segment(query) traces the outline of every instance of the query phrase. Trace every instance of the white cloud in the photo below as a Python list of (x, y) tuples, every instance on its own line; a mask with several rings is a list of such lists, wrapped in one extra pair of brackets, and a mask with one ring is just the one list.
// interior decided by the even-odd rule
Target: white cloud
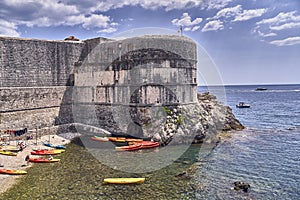
[(19, 25), (24, 25), (30, 27), (40, 27), (63, 26), (72, 26), (79, 25), (86, 29), (90, 29), (97, 28), (95, 29), (104, 28), (110, 30), (110, 27), (114, 28), (118, 24), (112, 20), (107, 16), (100, 14), (94, 14), (90, 11), (93, 10), (96, 5), (95, 3), (84, 3), (80, 0), (79, 3), (83, 3), (84, 6), (79, 6), (78, 1), (70, 0), (64, 0), (57, 2), (52, 1), (54, 0), (37, 0), (33, 1), (25, 0), (4, 0), (0, 2), (0, 18), (10, 23), (14, 24), (15, 27), (11, 28), (9, 32), (7, 28), (1, 26), (1, 34), (6, 35), (15, 35), (19, 36), (19, 34), (15, 31)]
[(82, 26), (87, 29), (93, 28), (95, 27), (99, 28), (104, 27), (108, 27), (108, 22), (109, 24), (110, 18), (108, 16), (100, 15), (96, 15), (94, 14), (88, 17), (85, 17), (82, 21)]
[(202, 18), (197, 18), (192, 21), (191, 18), (188, 13), (183, 13), (183, 16), (182, 14), (181, 19), (174, 19), (171, 21), (173, 25), (180, 26), (191, 26), (196, 25), (202, 22)]
[(266, 33), (268, 34), (264, 34), (263, 37), (273, 37), (278, 35), (275, 33)]
[(269, 28), (274, 31), (278, 31), (287, 29), (296, 28), (300, 28), (300, 21), (298, 22), (294, 22), (286, 23), (281, 25), (275, 26), (270, 26)]
[[(264, 19), (256, 23), (257, 25), (255, 28), (256, 32), (259, 33), (260, 36), (265, 37), (269, 34), (261, 33), (264, 32), (268, 32), (273, 31), (271, 32), (281, 31), (283, 30), (300, 28), (300, 16), (299, 14), (298, 16), (296, 11), (293, 11), (289, 12), (285, 12), (287, 13), (282, 12), (278, 13), (275, 17)], [(283, 40), (273, 41), (274, 44), (280, 44), (283, 42), (287, 42), (291, 41), (291, 38), (294, 39), (295, 37), (290, 37), (290, 38)], [(275, 33), (274, 33), (270, 36), (274, 36)]]
[(117, 29), (113, 27), (108, 27), (110, 28), (100, 30), (100, 31), (97, 32), (99, 33), (112, 33), (117, 31)]
[(0, 20), (0, 36), (7, 36), (14, 37), (18, 37), (21, 35), (15, 30), (17, 30), (17, 26), (13, 23), (5, 21), (1, 19)]
[(254, 9), (250, 10), (243, 10), (243, 12), (242, 13), (238, 13), (238, 15), (236, 15), (234, 20), (232, 21), (244, 21), (254, 18), (262, 16), (267, 10), (268, 9)]
[(267, 10), (268, 9), (263, 8), (259, 9), (243, 10), (241, 5), (237, 5), (237, 6), (225, 8), (217, 12), (217, 14), (211, 19), (229, 18), (233, 18), (233, 22), (238, 21), (245, 21), (253, 18), (262, 16)]
[(199, 26), (195, 26), (190, 30), (193, 32), (199, 29), (201, 27)]
[[(145, 0), (126, 0), (122, 1), (116, 0), (103, 0), (99, 1), (85, 0), (61, 0), (57, 1), (49, 0), (2, 0), (0, 3), (0, 18), (16, 26), (8, 31), (8, 29), (1, 26), (1, 32), (13, 35), (19, 35), (16, 31), (18, 26), (39, 27), (64, 26), (81, 26), (86, 29), (100, 29), (100, 31), (111, 31), (116, 29), (116, 23), (108, 16), (99, 13), (113, 9), (120, 8), (127, 6), (140, 6), (146, 9), (154, 10), (162, 8), (168, 11), (176, 9), (185, 9), (195, 7), (200, 7), (210, 0), (152, 0), (153, 1)], [(188, 16), (184, 19), (178, 19), (177, 25), (178, 23), (195, 30), (200, 28), (192, 26), (197, 26), (202, 20), (202, 18), (197, 18), (193, 20)], [(212, 0), (210, 6), (212, 6), (222, 2), (222, 5), (226, 5), (226, 2), (230, 2), (232, 0), (226, 0), (224, 3), (220, 0)]]
[[(224, 8), (218, 11), (215, 16), (214, 16), (205, 20), (215, 20), (210, 22), (212, 23), (207, 23), (203, 29), (201, 30), (204, 32), (210, 30), (220, 30), (224, 28), (224, 26), (222, 22), (221, 24), (221, 20), (225, 22), (231, 21), (229, 22), (245, 21), (249, 20), (253, 18), (262, 16), (262, 15), (268, 10), (264, 8), (247, 10), (243, 10), (241, 5), (235, 5), (237, 6)], [(233, 27), (229, 28), (232, 29), (232, 28)]]
[(234, 0), (207, 0), (202, 2), (205, 2), (203, 3), (202, 8), (213, 9), (220, 9), (226, 7), (229, 3), (233, 1)]
[(259, 30), (254, 30), (253, 33), (258, 33), (259, 36), (264, 37), (272, 37), (277, 36), (277, 34), (272, 32), (270, 33), (264, 33)]
[(211, 21), (205, 24), (205, 25), (202, 30), (202, 32), (213, 31), (221, 30), (224, 29), (224, 26), (222, 21), (218, 20), (215, 20)]
[(278, 46), (290, 46), (300, 44), (300, 37), (290, 37), (285, 39), (279, 40), (275, 40), (270, 42), (270, 44), (272, 44)]
[(260, 24), (268, 24), (277, 25), (282, 24), (287, 22), (291, 22), (293, 21), (295, 22), (300, 21), (300, 17), (299, 15), (295, 15), (296, 13), (296, 11), (293, 11), (285, 13), (282, 12), (280, 13), (276, 16), (272, 18), (264, 19), (256, 23), (259, 25)]
[(222, 17), (226, 18), (233, 17), (237, 16), (239, 12), (240, 13), (242, 10), (242, 9), (241, 5), (236, 5), (238, 6), (225, 8), (217, 12), (217, 14), (211, 19), (218, 19)]
[(203, 0), (150, 0), (152, 1), (146, 0), (126, 0), (122, 1), (116, 0), (104, 0), (100, 2), (97, 5), (96, 9), (100, 11), (107, 11), (111, 9), (115, 9), (124, 7), (125, 6), (140, 6), (144, 8), (145, 9), (155, 10), (159, 8), (163, 8), (167, 11), (173, 10), (176, 9), (185, 9), (193, 7), (199, 7), (199, 6), (204, 4)]
[(199, 24), (204, 20), (201, 18), (197, 18), (193, 20), (192, 19), (189, 15), (188, 13), (183, 13), (180, 19), (174, 19), (171, 21), (173, 25), (177, 26), (181, 26), (184, 27), (183, 31), (195, 31), (199, 29), (201, 27), (197, 24)]

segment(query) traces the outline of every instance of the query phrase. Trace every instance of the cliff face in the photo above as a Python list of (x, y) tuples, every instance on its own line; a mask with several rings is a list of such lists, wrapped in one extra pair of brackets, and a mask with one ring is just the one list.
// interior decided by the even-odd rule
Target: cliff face
[(160, 131), (160, 132), (154, 135), (154, 140), (160, 141), (164, 145), (171, 143), (177, 144), (178, 143), (200, 143), (205, 142), (209, 143), (218, 141), (217, 135), (222, 131), (239, 130), (245, 128), (235, 117), (230, 107), (222, 105), (216, 98), (214, 95), (207, 93), (202, 94), (198, 94), (198, 104), (183, 105), (176, 108), (166, 108), (167, 112), (167, 119), (165, 124)]

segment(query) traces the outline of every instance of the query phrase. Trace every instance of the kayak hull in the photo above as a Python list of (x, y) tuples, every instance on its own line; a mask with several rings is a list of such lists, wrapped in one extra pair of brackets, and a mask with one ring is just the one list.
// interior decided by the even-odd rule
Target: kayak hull
[(8, 151), (0, 151), (0, 154), (10, 156), (17, 156), (17, 153), (12, 152)]
[(33, 152), (32, 150), (31, 155), (56, 155), (61, 153), (65, 151), (66, 150), (36, 150), (34, 151)]
[(141, 149), (143, 147), (140, 145), (131, 145), (127, 146), (115, 147), (115, 150), (120, 151), (132, 151)]
[(95, 136), (90, 138), (95, 141), (107, 142), (110, 140), (106, 137), (103, 137)]
[(43, 144), (48, 147), (51, 147), (57, 149), (66, 149), (66, 147), (62, 145), (55, 145), (45, 142)]
[(58, 162), (61, 160), (59, 159), (54, 159), (54, 158), (50, 160), (46, 158), (31, 158), (30, 157), (29, 162), (38, 163), (49, 163)]
[(111, 184), (127, 184), (142, 183), (145, 181), (145, 178), (106, 178), (105, 180), (104, 178), (104, 183)]
[(148, 141), (144, 141), (140, 142), (134, 142), (130, 144), (135, 145), (141, 145), (141, 148), (144, 149), (158, 147), (159, 145), (159, 143), (158, 142)]
[(27, 172), (22, 170), (16, 170), (4, 169), (0, 169), (0, 174), (4, 174), (15, 175), (22, 175), (27, 174)]

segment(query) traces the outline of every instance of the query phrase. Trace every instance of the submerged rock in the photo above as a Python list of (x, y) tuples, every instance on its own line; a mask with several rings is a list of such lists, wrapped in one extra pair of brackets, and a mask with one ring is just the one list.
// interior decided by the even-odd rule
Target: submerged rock
[(234, 186), (235, 184), (234, 189), (238, 191), (241, 190), (245, 191), (243, 192), (248, 192), (249, 187), (250, 189), (250, 184), (249, 184), (245, 182), (239, 181), (235, 181), (234, 184)]
[(191, 178), (187, 171), (182, 171), (184, 172), (181, 172), (175, 175), (175, 177), (179, 177), (189, 179)]

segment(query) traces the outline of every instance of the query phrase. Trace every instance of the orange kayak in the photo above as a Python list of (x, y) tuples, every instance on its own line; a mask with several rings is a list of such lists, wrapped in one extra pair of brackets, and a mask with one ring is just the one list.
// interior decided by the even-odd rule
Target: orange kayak
[(109, 141), (116, 142), (141, 142), (144, 140), (142, 139), (131, 138), (119, 137), (108, 137)]
[(108, 137), (109, 141), (114, 142), (126, 142), (126, 138), (120, 137)]
[(22, 175), (27, 174), (27, 172), (22, 170), (16, 170), (4, 169), (0, 169), (0, 174), (4, 174), (17, 175)]
[(143, 141), (141, 142), (133, 142), (132, 145), (141, 145), (141, 148), (144, 149), (158, 147), (159, 145), (159, 143), (158, 142), (148, 141)]

